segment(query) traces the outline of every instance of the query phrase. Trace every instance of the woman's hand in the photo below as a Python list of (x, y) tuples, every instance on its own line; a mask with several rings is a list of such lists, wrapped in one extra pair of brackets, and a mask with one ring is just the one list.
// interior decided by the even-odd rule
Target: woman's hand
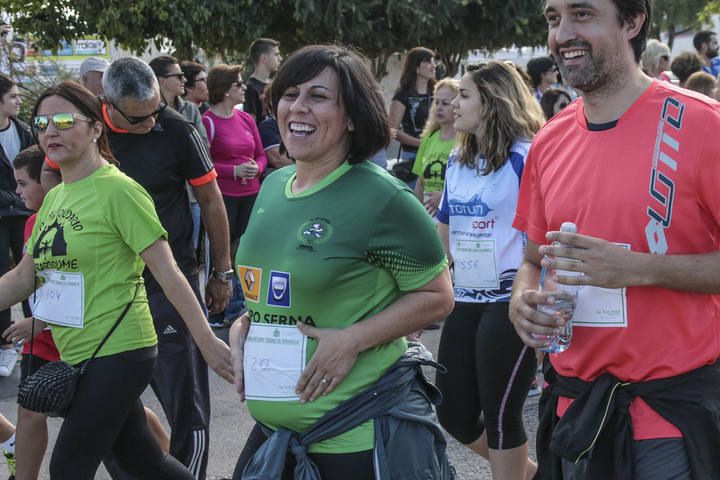
[(250, 327), (250, 323), (248, 315), (244, 314), (230, 327), (229, 338), (232, 362), (234, 373), (234, 379), (235, 387), (241, 401), (245, 401), (244, 382), (244, 346)]
[(198, 345), (203, 356), (207, 363), (218, 375), (229, 383), (234, 383), (233, 368), (230, 349), (226, 343), (212, 334), (208, 341)]
[(435, 216), (439, 207), (440, 202), (442, 195), (442, 191), (437, 191), (433, 192), (424, 192), (424, 206), (426, 210), (431, 216)]
[(315, 400), (321, 395), (326, 395), (332, 392), (348, 374), (356, 362), (359, 353), (356, 349), (357, 343), (346, 329), (324, 329), (308, 326), (298, 321), (297, 326), (304, 335), (317, 340), (317, 348), (308, 364), (303, 371), (296, 388), (296, 393), (301, 396), (301, 403), (311, 402)]
[[(33, 317), (28, 317), (14, 322), (10, 326), (2, 333), (2, 337), (14, 344), (21, 341), (26, 342), (32, 340), (32, 329)], [(37, 336), (48, 326), (45, 322), (35, 319), (34, 335)]]
[(253, 159), (249, 159), (248, 161), (234, 166), (234, 176), (237, 178), (251, 179), (256, 177), (258, 175), (259, 169), (258, 165)]

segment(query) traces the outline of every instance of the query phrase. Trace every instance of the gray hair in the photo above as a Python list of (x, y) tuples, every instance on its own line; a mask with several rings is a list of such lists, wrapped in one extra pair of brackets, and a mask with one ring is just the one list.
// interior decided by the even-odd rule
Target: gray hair
[(111, 63), (104, 73), (102, 80), (104, 95), (111, 103), (119, 103), (127, 99), (131, 99), (140, 102), (145, 102), (153, 99), (159, 90), (158, 83), (153, 71), (147, 63), (140, 59), (135, 57), (124, 57)]

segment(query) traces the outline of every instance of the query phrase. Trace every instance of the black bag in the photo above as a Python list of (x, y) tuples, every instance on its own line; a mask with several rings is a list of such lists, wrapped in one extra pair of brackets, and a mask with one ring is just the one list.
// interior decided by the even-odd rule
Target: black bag
[(402, 159), (402, 144), (398, 152), (398, 157), (396, 162), (392, 165), (391, 170), (393, 175), (397, 178), (406, 183), (410, 182), (416, 179), (418, 177), (412, 171), (414, 164), (415, 159)]
[[(50, 362), (44, 365), (33, 374), (29, 376), (20, 384), (17, 401), (19, 405), (28, 410), (54, 417), (64, 417), (69, 409), (80, 379), (91, 362), (127, 313), (137, 294), (140, 283), (138, 282), (131, 300), (126, 306), (117, 320), (88, 360), (83, 363), (82, 367), (74, 367), (63, 361)], [(34, 320), (31, 329), (31, 340), (30, 357), (32, 362), (32, 356), (34, 340)]]

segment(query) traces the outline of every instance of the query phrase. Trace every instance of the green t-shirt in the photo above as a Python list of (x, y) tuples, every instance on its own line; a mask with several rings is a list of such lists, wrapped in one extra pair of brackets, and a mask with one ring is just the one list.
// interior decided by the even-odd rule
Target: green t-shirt
[[(240, 242), (236, 262), (251, 321), (293, 325), (299, 321), (322, 328), (344, 328), (380, 312), (407, 292), (426, 285), (448, 265), (432, 220), (408, 188), (372, 163), (363, 162), (355, 165), (344, 163), (316, 185), (296, 196), (290, 188), (295, 176), (295, 166), (290, 166), (276, 171), (266, 179), (256, 201), (248, 227)], [(361, 352), (351, 371), (332, 393), (304, 405), (296, 401), (270, 401), (248, 400), (248, 408), (254, 418), (272, 428), (284, 427), (299, 432), (306, 431), (323, 415), (347, 399), (370, 386), (405, 352), (407, 345), (404, 338)], [(371, 421), (355, 429), (310, 447), (310, 452), (327, 453), (345, 453), (373, 449), (373, 429)], [(272, 279), (283, 278), (286, 286), (279, 296), (273, 289)], [(317, 342), (308, 339), (307, 362), (317, 347)]]
[[(70, 274), (75, 279), (82, 273), (82, 301), (84, 316), (84, 327), (78, 328), (50, 324), (52, 333), (62, 359), (73, 365), (89, 358), (133, 296), (137, 282), (142, 282), (144, 263), (138, 254), (166, 234), (157, 216), (152, 199), (142, 187), (113, 166), (108, 165), (100, 168), (87, 177), (70, 184), (62, 183), (48, 193), (38, 213), (35, 226), (27, 244), (27, 253), (32, 255), (37, 272), (53, 271)], [(144, 289), (142, 285), (128, 313), (99, 352), (99, 357), (156, 345), (157, 340)]]
[(449, 140), (442, 140), (440, 130), (436, 130), (430, 136), (426, 137), (421, 141), (413, 169), (413, 173), (423, 178), (424, 192), (434, 192), (443, 190), (448, 158), (455, 144), (454, 138)]

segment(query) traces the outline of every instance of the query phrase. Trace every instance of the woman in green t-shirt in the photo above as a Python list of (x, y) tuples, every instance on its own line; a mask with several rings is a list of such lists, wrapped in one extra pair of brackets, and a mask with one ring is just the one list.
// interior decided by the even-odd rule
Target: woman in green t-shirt
[[(235, 262), (249, 311), (230, 329), (237, 388), (254, 419), (273, 430), (288, 429), (297, 433), (309, 431), (320, 418), (343, 402), (368, 389), (408, 350), (404, 336), (444, 317), (452, 304), (452, 292), (445, 256), (431, 219), (406, 185), (367, 160), (389, 142), (389, 125), (380, 90), (363, 57), (337, 46), (308, 46), (294, 53), (278, 71), (272, 86), (272, 103), (285, 149), (296, 163), (273, 172), (263, 183)], [(374, 432), (372, 419), (331, 438), (310, 444), (307, 451), (324, 478), (373, 479)], [(253, 451), (268, 437), (255, 427), (236, 466), (234, 478), (239, 479)], [(408, 451), (417, 452), (418, 445), (407, 445)], [(417, 465), (407, 465), (407, 469), (423, 468)]]
[(435, 86), (434, 97), (427, 122), (421, 136), (421, 141), (412, 171), (418, 176), (414, 190), (417, 197), (423, 204), (428, 213), (434, 217), (438, 209), (443, 190), (448, 158), (455, 144), (454, 114), (451, 103), (458, 93), (459, 89), (458, 80), (446, 78), (439, 81)]
[(45, 90), (33, 111), (33, 132), (48, 158), (60, 166), (63, 182), (48, 193), (38, 214), (35, 228), (27, 243), (27, 252), (17, 268), (0, 278), (0, 307), (6, 308), (33, 294), (34, 331), (38, 333), (49, 323), (62, 359), (72, 365), (80, 365), (89, 359), (129, 304), (127, 312), (81, 377), (57, 439), (50, 464), (51, 478), (92, 479), (103, 457), (111, 451), (128, 474), (141, 478), (166, 479), (193, 479), (192, 474), (178, 461), (163, 453), (148, 427), (140, 396), (150, 382), (157, 354), (157, 340), (142, 280), (143, 271), (146, 264), (185, 321), (204, 356), (213, 369), (229, 381), (233, 379), (228, 347), (212, 334), (192, 290), (176, 266), (151, 199), (145, 190), (117, 169), (105, 134), (100, 102), (90, 91), (71, 81)]

